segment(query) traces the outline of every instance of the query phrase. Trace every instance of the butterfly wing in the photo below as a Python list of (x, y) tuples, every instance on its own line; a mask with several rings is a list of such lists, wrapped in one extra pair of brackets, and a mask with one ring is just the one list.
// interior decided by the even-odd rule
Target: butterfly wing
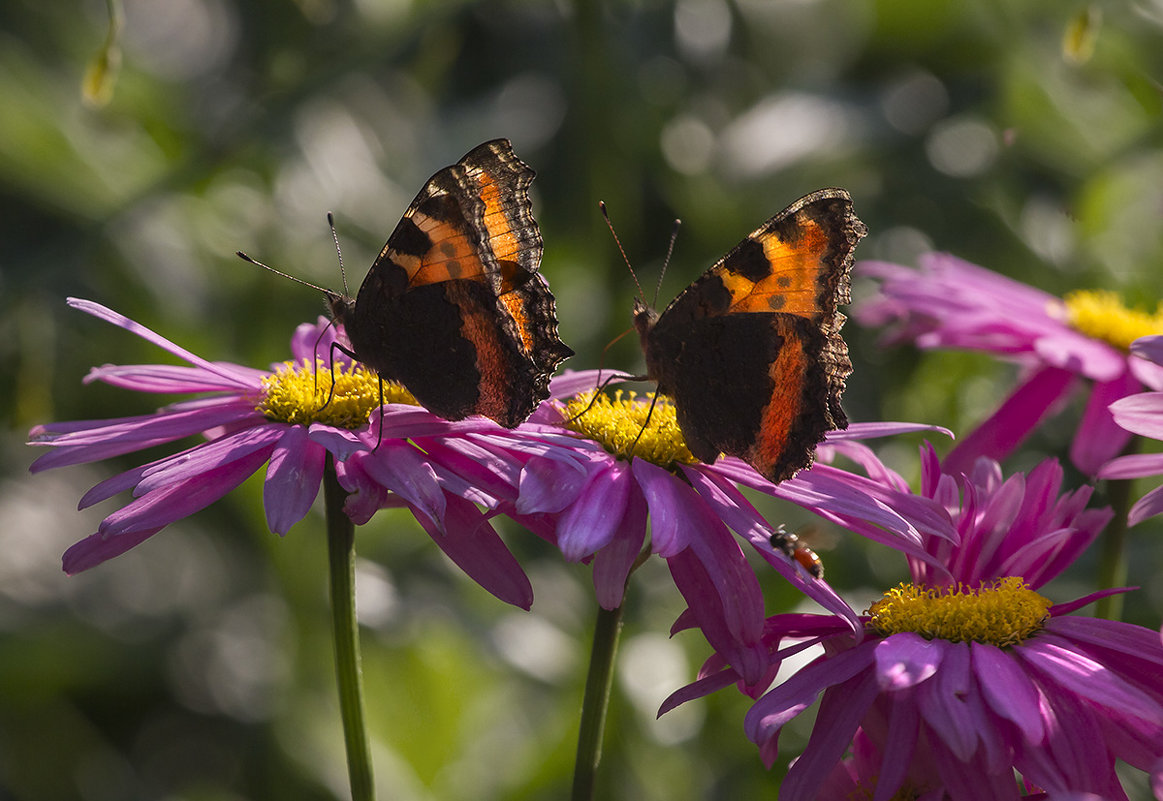
[(454, 420), (478, 413), (510, 428), (520, 424), (547, 395), (550, 375), (573, 352), (558, 339), (554, 297), (539, 270), (543, 242), (531, 211), (528, 189), (535, 172), (517, 158), (507, 140), (494, 140), (474, 148), (457, 163), (434, 174), (413, 201), (372, 266), (344, 323), (357, 357), (384, 377), (402, 383), (424, 406), (438, 416)]
[(702, 461), (713, 462), (720, 453), (741, 457), (774, 482), (784, 480), (812, 463), (815, 448), (827, 431), (848, 426), (839, 400), (852, 367), (840, 330), (845, 318), (836, 307), (850, 301), (850, 275), (855, 246), (867, 231), (853, 211), (850, 195), (842, 189), (825, 189), (805, 196), (763, 224), (677, 297), (652, 326), (646, 326), (643, 341), (648, 371), (663, 393), (673, 398), (679, 423), (691, 452)]

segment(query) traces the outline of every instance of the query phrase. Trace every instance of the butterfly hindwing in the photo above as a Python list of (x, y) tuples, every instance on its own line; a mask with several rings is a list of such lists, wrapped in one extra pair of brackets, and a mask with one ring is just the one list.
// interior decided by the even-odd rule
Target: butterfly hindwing
[(652, 325), (639, 321), (649, 374), (675, 403), (679, 425), (694, 456), (710, 463), (721, 453), (741, 457), (774, 482), (784, 480), (812, 463), (815, 448), (827, 431), (848, 426), (839, 401), (852, 366), (839, 331), (845, 319), (836, 307), (848, 301), (853, 249), (866, 230), (853, 212), (850, 196), (842, 189), (827, 189), (805, 196), (766, 222), (680, 294)]

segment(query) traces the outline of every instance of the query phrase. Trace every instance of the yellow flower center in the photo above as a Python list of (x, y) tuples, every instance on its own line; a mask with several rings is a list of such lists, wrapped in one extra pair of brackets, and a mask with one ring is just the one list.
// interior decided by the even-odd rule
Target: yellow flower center
[(1152, 314), (1125, 306), (1116, 293), (1106, 290), (1080, 290), (1069, 294), (1063, 299), (1067, 321), (1073, 328), (1086, 335), (1106, 342), (1127, 351), (1133, 341), (1143, 336), (1163, 333), (1163, 304)]
[[(280, 366), (275, 373), (263, 379), (263, 395), (257, 409), (270, 419), (293, 424), (323, 423), (339, 428), (358, 430), (367, 425), (369, 414), (381, 403), (378, 374), (357, 363), (350, 367), (342, 363), (334, 364), (334, 370), (320, 360), (313, 367), (304, 359), (299, 365), (289, 361)], [(419, 405), (407, 390), (393, 382), (383, 381), (383, 402)]]
[(595, 398), (593, 392), (584, 393), (567, 402), (565, 427), (600, 444), (610, 453), (621, 458), (638, 457), (671, 470), (677, 464), (692, 464), (698, 461), (689, 451), (678, 425), (674, 406), (663, 397), (659, 396), (651, 409), (652, 392), (646, 394), (638, 401), (636, 393), (617, 390), (613, 397), (601, 394)]
[(1027, 587), (1021, 577), (1007, 577), (975, 589), (961, 584), (957, 588), (931, 589), (903, 583), (888, 592), (869, 609), (871, 629), (884, 636), (907, 631), (916, 633), (928, 639), (942, 639), (953, 642), (970, 641), (992, 644), (1001, 647), (1016, 645), (1040, 630), (1047, 617), (1051, 602)]

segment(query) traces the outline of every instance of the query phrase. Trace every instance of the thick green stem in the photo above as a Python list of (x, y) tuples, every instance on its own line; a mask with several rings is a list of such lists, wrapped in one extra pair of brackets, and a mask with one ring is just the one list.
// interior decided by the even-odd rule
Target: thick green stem
[[(1129, 511), (1132, 481), (1128, 480), (1109, 480), (1107, 484), (1107, 495), (1114, 513), (1113, 520), (1099, 537), (1098, 587), (1107, 588), (1125, 585), (1127, 578), (1126, 543), (1127, 535), (1127, 515)], [(1097, 617), (1112, 620), (1121, 619), (1124, 594), (1106, 596), (1098, 600), (1095, 608)]]
[[(1106, 481), (1106, 491), (1108, 500), (1114, 513), (1114, 517), (1099, 539), (1098, 587), (1105, 588), (1124, 586), (1127, 580), (1126, 542), (1127, 538), (1127, 517), (1131, 507), (1132, 480), (1127, 479)], [(1121, 620), (1125, 595), (1120, 594), (1099, 599), (1096, 603), (1096, 615), (1102, 619)], [(1123, 450), (1122, 455), (1138, 453), (1142, 438), (1134, 435)]]
[(328, 536), (330, 586), (339, 698), (353, 801), (373, 801), (375, 796), (371, 762), (364, 719), (358, 624), (356, 619), (354, 573), (354, 526), (343, 510), (346, 493), (338, 483), (332, 459), (328, 455), (323, 483)]
[(612, 610), (599, 609), (594, 631), (589, 670), (586, 683), (582, 712), (571, 801), (590, 801), (593, 797), (595, 776), (601, 757), (601, 747), (612, 682), (614, 664), (622, 626), (622, 606)]

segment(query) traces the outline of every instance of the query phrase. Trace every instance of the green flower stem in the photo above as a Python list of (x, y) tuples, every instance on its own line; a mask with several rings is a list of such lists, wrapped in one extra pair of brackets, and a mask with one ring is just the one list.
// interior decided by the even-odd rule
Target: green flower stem
[(594, 631), (589, 670), (585, 688), (571, 801), (590, 801), (593, 797), (595, 776), (601, 757), (601, 747), (613, 676), (613, 669), (622, 627), (622, 606), (612, 610), (599, 609)]
[(373, 801), (375, 796), (371, 761), (364, 719), (358, 628), (355, 606), (354, 567), (354, 526), (343, 510), (346, 493), (338, 483), (332, 458), (328, 455), (323, 482), (328, 537), (330, 584), (338, 686), (352, 797), (353, 801)]
[[(1131, 499), (1132, 481), (1128, 479), (1106, 481), (1106, 495), (1115, 516), (1099, 538), (1098, 588), (1109, 588), (1126, 586), (1128, 568), (1126, 559), (1127, 519), (1132, 503)], [(1104, 619), (1121, 620), (1125, 595), (1120, 594), (1099, 599), (1096, 603), (1096, 616)], [(1133, 435), (1120, 455), (1138, 454), (1142, 442), (1141, 437)]]
[[(1132, 481), (1121, 479), (1107, 481), (1107, 496), (1115, 515), (1099, 538), (1098, 587), (1105, 588), (1125, 586), (1127, 578), (1126, 541), (1127, 537), (1127, 516), (1130, 506)], [(1110, 620), (1120, 620), (1123, 610), (1124, 594), (1105, 596), (1098, 600), (1095, 607), (1097, 617)]]

